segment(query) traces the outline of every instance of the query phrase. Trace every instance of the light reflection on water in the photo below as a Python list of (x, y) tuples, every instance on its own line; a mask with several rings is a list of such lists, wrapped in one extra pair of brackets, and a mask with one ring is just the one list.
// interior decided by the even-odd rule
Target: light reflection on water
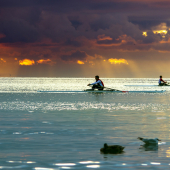
[(37, 167), (33, 168), (36, 170), (56, 170), (58, 169), (49, 168)]
[[(33, 78), (29, 77), (31, 78), (0, 78), (0, 84), (1, 88), (0, 90), (1, 92), (5, 92), (14, 93), (14, 92), (21, 93), (31, 93), (36, 92), (39, 90), (45, 91), (47, 90), (51, 91), (56, 90), (81, 90), (90, 88), (86, 85), (95, 81), (94, 78), (35, 78), (37, 77)], [(157, 85), (158, 83), (158, 79), (154, 78), (128, 78), (101, 78), (103, 81), (106, 87), (112, 88), (120, 90), (126, 90), (124, 91), (131, 90), (165, 90), (170, 91), (168, 86), (163, 87), (151, 86), (144, 86), (146, 87), (136, 86), (131, 87), (129, 86), (124, 86), (127, 85)], [(170, 78), (165, 80), (170, 81)]]
[[(168, 103), (165, 105), (160, 104), (162, 103), (134, 103), (136, 104), (128, 103), (112, 103), (94, 102), (96, 101), (90, 102), (78, 102), (80, 101), (74, 102), (56, 102), (58, 101), (52, 102), (37, 102), (21, 101), (11, 102), (9, 101), (8, 103), (4, 102), (0, 102), (0, 110), (17, 110), (33, 112), (38, 110), (39, 111), (57, 111), (68, 110), (72, 111), (81, 110), (79, 111), (86, 110), (94, 109), (97, 110), (106, 110), (110, 111), (119, 110), (124, 110), (141, 111), (146, 109), (151, 111), (154, 112), (162, 112), (165, 110), (170, 110), (170, 104)], [(157, 119), (166, 119), (166, 117), (157, 117)]]
[[(169, 124), (170, 118), (169, 114), (170, 110), (170, 100), (168, 87), (154, 87), (155, 90), (166, 89), (168, 92), (161, 94), (73, 94), (37, 93), (37, 90), (81, 90), (86, 88), (86, 84), (95, 80), (93, 79), (69, 79), (69, 87), (68, 84), (68, 79), (50, 78), (49, 79), (43, 78), (2, 78), (0, 81), (1, 88), (0, 99), (0, 133), (1, 137), (0, 142), (0, 158), (1, 160), (0, 169), (33, 169), (37, 170), (84, 169), (143, 169), (141, 168), (156, 169), (160, 168), (169, 169), (170, 146)], [(147, 87), (125, 87), (124, 84), (153, 84), (157, 83), (157, 79), (104, 79), (105, 85), (114, 88), (124, 90), (134, 90), (151, 89)], [(123, 154), (101, 154), (100, 149), (105, 142), (111, 145), (118, 144), (126, 147)], [(136, 137), (156, 138), (157, 137), (162, 140), (156, 149), (141, 147), (142, 143)]]

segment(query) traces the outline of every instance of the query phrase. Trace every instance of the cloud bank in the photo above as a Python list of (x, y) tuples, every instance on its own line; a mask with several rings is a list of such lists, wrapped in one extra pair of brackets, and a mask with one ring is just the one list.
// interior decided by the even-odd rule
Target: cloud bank
[[(26, 66), (29, 61), (35, 61), (28, 65), (36, 68), (39, 70), (43, 69), (42, 66), (47, 66), (55, 72), (60, 72), (62, 76), (67, 76), (67, 66), (74, 77), (76, 71), (81, 67), (80, 76), (90, 76), (90, 74), (95, 74), (96, 67), (103, 67), (103, 69), (115, 71), (116, 67), (112, 65), (112, 59), (119, 61), (126, 61), (128, 65), (121, 62), (117, 62), (121, 65), (121, 69), (127, 71), (132, 78), (135, 64), (138, 68), (137, 71), (141, 72), (146, 69), (146, 65), (140, 65), (141, 61), (153, 64), (152, 69), (147, 68), (150, 76), (154, 76), (154, 72), (149, 73), (154, 68), (158, 75), (164, 62), (169, 63), (170, 41), (170, 16), (169, 12), (170, 2), (167, 0), (158, 1), (158, 0), (108, 0), (71, 0), (58, 1), (52, 0), (1, 0), (0, 5), (0, 63), (1, 65), (8, 64), (14, 65), (18, 71), (21, 66)], [(84, 70), (92, 70), (87, 75)], [(167, 70), (160, 73), (166, 74), (169, 71)], [(44, 73), (40, 71), (39, 76), (43, 76)], [(119, 74), (119, 76), (125, 77), (129, 74), (124, 75)], [(20, 76), (18, 72), (13, 76)], [(10, 74), (7, 70), (6, 77)], [(141, 76), (148, 76), (146, 73)], [(107, 62), (108, 67), (105, 66)], [(105, 60), (105, 64), (102, 62)], [(157, 63), (159, 63), (159, 68)], [(25, 71), (26, 76), (28, 76)]]

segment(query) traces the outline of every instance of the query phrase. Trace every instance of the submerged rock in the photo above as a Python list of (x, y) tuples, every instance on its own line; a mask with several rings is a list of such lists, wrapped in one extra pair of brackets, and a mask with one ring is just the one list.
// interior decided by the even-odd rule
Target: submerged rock
[(101, 153), (108, 154), (116, 154), (123, 153), (123, 149), (126, 148), (119, 145), (112, 145), (108, 146), (107, 143), (105, 143), (103, 148), (100, 149)]

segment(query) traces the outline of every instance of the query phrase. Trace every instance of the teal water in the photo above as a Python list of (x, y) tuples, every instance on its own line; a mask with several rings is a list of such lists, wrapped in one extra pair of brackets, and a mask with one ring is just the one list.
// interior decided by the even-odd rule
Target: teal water
[[(0, 78), (0, 136), (0, 169), (31, 169), (35, 170), (76, 169), (153, 169), (170, 169), (170, 139), (169, 135), (170, 127), (169, 123), (170, 121), (170, 99), (169, 95), (170, 87), (129, 87), (123, 86), (129, 84), (157, 84), (157, 79), (102, 79), (107, 87), (115, 88), (121, 90), (166, 90), (166, 92), (158, 94), (146, 93), (108, 93), (104, 94), (82, 93), (38, 93), (37, 90), (82, 90), (87, 88), (87, 84), (94, 81), (94, 79), (80, 78), (74, 78), (70, 79), (66, 78)], [(100, 149), (104, 143), (121, 145), (126, 147), (123, 154), (101, 154)], [(138, 136), (149, 138), (157, 138), (161, 139), (158, 148), (151, 148), (147, 149), (142, 147), (142, 142), (137, 139)]]

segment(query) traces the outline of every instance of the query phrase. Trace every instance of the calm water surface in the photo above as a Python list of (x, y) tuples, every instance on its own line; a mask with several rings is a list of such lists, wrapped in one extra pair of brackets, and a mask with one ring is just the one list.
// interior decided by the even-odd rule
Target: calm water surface
[[(157, 79), (103, 79), (105, 86), (121, 90), (166, 90), (166, 92), (158, 94), (138, 93), (111, 93), (103, 94), (81, 93), (38, 93), (37, 90), (82, 90), (87, 88), (87, 84), (94, 81), (95, 79), (81, 78), (0, 78), (0, 165), (0, 169), (51, 170), (74, 169), (86, 170), (97, 169), (120, 169), (124, 170), (129, 169), (170, 169), (170, 87), (128, 87), (124, 85), (145, 84), (157, 85)], [(101, 154), (100, 149), (104, 143), (121, 145), (126, 147), (123, 154)], [(140, 145), (143, 144), (136, 138), (140, 136), (148, 138), (159, 138), (161, 141), (158, 148), (144, 148)]]

